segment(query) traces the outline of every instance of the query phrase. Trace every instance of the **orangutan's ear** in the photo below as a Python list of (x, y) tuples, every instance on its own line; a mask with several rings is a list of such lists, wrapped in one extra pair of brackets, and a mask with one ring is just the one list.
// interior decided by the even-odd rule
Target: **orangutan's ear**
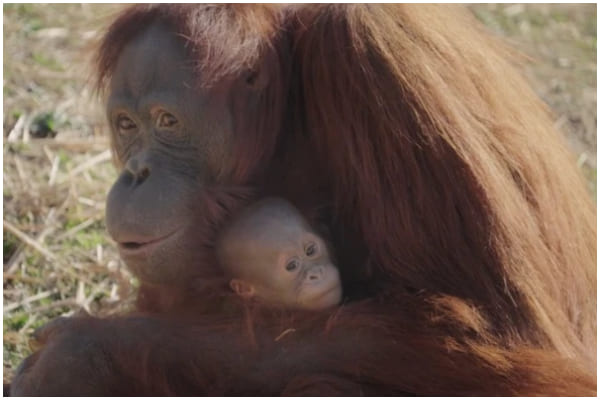
[(263, 63), (247, 71), (243, 77), (245, 81), (246, 86), (252, 90), (261, 90), (265, 88), (269, 82), (269, 69), (267, 64)]
[(236, 279), (232, 279), (230, 282), (230, 286), (233, 291), (240, 296), (245, 298), (249, 298), (254, 296), (255, 292), (254, 286), (242, 280)]

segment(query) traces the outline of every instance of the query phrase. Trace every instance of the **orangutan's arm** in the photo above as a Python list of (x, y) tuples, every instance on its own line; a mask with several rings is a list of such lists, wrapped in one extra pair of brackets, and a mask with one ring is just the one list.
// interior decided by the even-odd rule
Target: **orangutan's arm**
[(406, 325), (369, 311), (370, 306), (347, 307), (326, 321), (316, 318), (287, 326), (279, 324), (277, 329), (263, 321), (257, 321), (252, 337), (240, 322), (200, 317), (196, 322), (181, 323), (153, 317), (132, 317), (103, 320), (92, 318), (71, 318), (50, 324), (37, 335), (43, 349), (23, 362), (11, 387), (13, 395), (230, 395), (319, 394), (323, 393), (351, 395), (371, 394), (466, 395), (596, 395), (595, 376), (553, 353), (529, 348), (507, 350), (486, 343), (460, 343), (443, 332), (449, 327), (417, 325), (407, 317)]

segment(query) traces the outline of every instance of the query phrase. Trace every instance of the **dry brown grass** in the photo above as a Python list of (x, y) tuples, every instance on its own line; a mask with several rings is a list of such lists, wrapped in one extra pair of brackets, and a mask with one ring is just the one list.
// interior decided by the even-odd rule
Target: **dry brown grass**
[(93, 95), (88, 84), (90, 51), (100, 26), (114, 11), (115, 7), (71, 4), (46, 6), (22, 4), (4, 6), (4, 191), (3, 250), (4, 272), (4, 380), (9, 379), (18, 362), (28, 353), (27, 338), (33, 329), (60, 315), (69, 315), (82, 308), (93, 314), (102, 315), (122, 310), (132, 296), (135, 283), (120, 262), (114, 245), (105, 234), (104, 219), (104, 202), (107, 190), (116, 173), (111, 163), (101, 104)]
[[(127, 309), (135, 289), (135, 281), (119, 260), (114, 244), (106, 235), (104, 223), (104, 202), (107, 191), (116, 174), (109, 158), (102, 106), (93, 96), (87, 83), (89, 50), (99, 29), (119, 6), (70, 4), (48, 5), (4, 5), (4, 222), (3, 226), (4, 294), (4, 380), (8, 381), (21, 359), (29, 353), (27, 338), (33, 329), (60, 315), (71, 315), (82, 308), (95, 315), (106, 315)], [(558, 123), (566, 133), (589, 179), (591, 192), (596, 193), (596, 5), (472, 5), (472, 9), (494, 31), (503, 36), (536, 60), (526, 70), (539, 94), (554, 108)]]

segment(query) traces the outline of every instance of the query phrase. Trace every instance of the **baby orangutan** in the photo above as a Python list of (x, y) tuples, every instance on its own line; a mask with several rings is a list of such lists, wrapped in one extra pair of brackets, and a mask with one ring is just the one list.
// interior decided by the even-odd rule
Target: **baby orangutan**
[(256, 298), (268, 304), (301, 309), (318, 310), (334, 306), (340, 303), (342, 292), (341, 283), (338, 270), (331, 260), (326, 243), (315, 232), (295, 207), (285, 200), (278, 198), (267, 198), (252, 205), (243, 211), (221, 234), (217, 242), (217, 255), (219, 262), (230, 279), (230, 288), (239, 295), (246, 298)]

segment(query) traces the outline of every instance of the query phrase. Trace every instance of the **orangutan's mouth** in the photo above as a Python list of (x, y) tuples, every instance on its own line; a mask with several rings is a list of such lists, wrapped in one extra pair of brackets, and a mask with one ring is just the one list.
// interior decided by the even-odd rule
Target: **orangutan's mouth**
[(126, 242), (119, 245), (123, 247), (124, 248), (130, 250), (134, 250), (139, 248), (143, 246), (145, 243), (127, 242)]
[(170, 238), (178, 232), (179, 228), (166, 235), (157, 238), (151, 239), (142, 239), (134, 241), (124, 241), (118, 243), (119, 250), (122, 256), (147, 255), (154, 249), (159, 246)]

